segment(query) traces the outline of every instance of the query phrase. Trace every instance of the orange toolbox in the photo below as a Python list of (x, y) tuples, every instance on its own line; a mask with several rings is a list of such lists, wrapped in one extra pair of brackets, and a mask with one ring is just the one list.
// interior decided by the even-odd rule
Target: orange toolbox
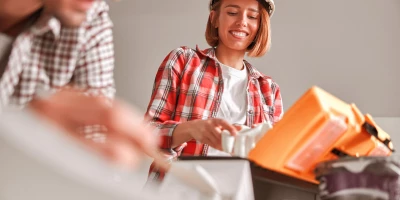
[(394, 151), (390, 136), (377, 125), (369, 114), (363, 115), (354, 104), (348, 104), (339, 99), (318, 87), (314, 86), (307, 91), (284, 115), (282, 119), (271, 129), (266, 133), (249, 153), (248, 159), (261, 167), (268, 169), (290, 176), (314, 183), (318, 183), (315, 178), (314, 169), (317, 164), (323, 161), (331, 160), (346, 156), (360, 157), (361, 156), (390, 156)]

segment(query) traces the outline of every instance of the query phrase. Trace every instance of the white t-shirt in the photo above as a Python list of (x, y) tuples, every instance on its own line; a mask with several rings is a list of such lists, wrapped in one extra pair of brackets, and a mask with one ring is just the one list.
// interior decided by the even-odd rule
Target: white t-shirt
[[(219, 63), (222, 73), (224, 88), (221, 101), (219, 110), (217, 114), (217, 118), (223, 119), (232, 124), (237, 123), (242, 125), (246, 123), (247, 97), (248, 73), (246, 67), (241, 70), (238, 70), (232, 67)], [(207, 155), (210, 156), (231, 156), (230, 154), (213, 148), (209, 147)], [(243, 63), (244, 66), (246, 65)]]

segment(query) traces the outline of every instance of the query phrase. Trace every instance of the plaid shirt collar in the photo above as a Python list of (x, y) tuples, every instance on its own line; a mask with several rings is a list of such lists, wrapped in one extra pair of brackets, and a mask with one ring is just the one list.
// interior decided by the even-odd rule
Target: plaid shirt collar
[[(61, 23), (57, 18), (52, 15), (43, 12), (43, 8), (37, 13), (39, 16), (36, 22), (35, 21), (31, 28), (31, 32), (36, 36), (43, 35), (48, 32), (51, 32), (56, 40), (59, 39), (62, 27)], [(97, 10), (95, 9), (89, 9), (87, 14), (86, 19), (81, 26), (84, 26), (85, 23), (92, 21), (97, 17), (97, 13), (96, 15)]]
[(39, 35), (43, 35), (48, 32), (51, 32), (55, 38), (55, 39), (59, 39), (61, 30), (61, 23), (59, 20), (52, 16), (45, 14), (42, 13), (38, 20), (31, 28), (31, 30), (33, 34), (39, 36)]
[[(248, 61), (244, 60), (244, 62), (249, 72), (249, 78), (252, 79), (260, 79), (258, 78), (267, 79), (271, 77), (269, 77), (264, 75), (252, 66)], [(215, 61), (217, 61), (215, 53), (215, 48), (210, 48), (202, 50), (200, 49), (199, 48), (197, 44), (196, 47), (197, 52), (200, 52), (200, 54), (211, 59)]]
[[(51, 32), (53, 35), (55, 40), (59, 40), (62, 27), (62, 26), (61, 22), (55, 17), (52, 15), (43, 12), (43, 8), (37, 13), (39, 16), (36, 22), (35, 21), (31, 28), (30, 29), (33, 34), (37, 36), (43, 35), (48, 32)], [(97, 6), (99, 7), (93, 6), (96, 8), (93, 8), (88, 10), (86, 15), (86, 19), (81, 26), (83, 26), (88, 22), (93, 21), (97, 16), (98, 18), (98, 13), (97, 13), (99, 9), (98, 7), (101, 9), (101, 6)]]

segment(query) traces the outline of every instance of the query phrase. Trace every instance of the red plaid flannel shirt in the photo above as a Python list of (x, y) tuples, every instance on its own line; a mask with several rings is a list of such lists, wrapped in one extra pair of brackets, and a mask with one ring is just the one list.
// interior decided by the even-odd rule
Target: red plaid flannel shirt
[(54, 91), (71, 83), (75, 86), (86, 91), (88, 94), (99, 95), (103, 95), (112, 98), (115, 92), (113, 75), (114, 61), (113, 39), (112, 32), (112, 23), (108, 14), (108, 5), (103, 1), (96, 1), (92, 7), (88, 12), (86, 21), (78, 28), (67, 28), (62, 26), (56, 18), (42, 14), (34, 24), (25, 31), (18, 35), (13, 42), (11, 51), (6, 68), (0, 80), (0, 109), (5, 106), (11, 106), (22, 107), (28, 103), (38, 91)]
[[(174, 50), (167, 55), (158, 70), (156, 75), (152, 95), (144, 118), (149, 121), (151, 125), (156, 126), (155, 130), (161, 138), (160, 148), (166, 153), (167, 159), (171, 160), (181, 155), (200, 156), (206, 156), (208, 149), (208, 145), (194, 140), (189, 141), (174, 148), (171, 146), (172, 142), (172, 135), (175, 127), (180, 123), (192, 120), (201, 119), (215, 118), (219, 109), (223, 88), (222, 75), (221, 70), (216, 61), (215, 52), (214, 48), (203, 50), (182, 47)], [(245, 61), (246, 67), (249, 73), (247, 98), (248, 102), (247, 108), (247, 120), (246, 125), (251, 127), (252, 125), (268, 121), (273, 124), (281, 119), (283, 112), (281, 96), (279, 86), (269, 77), (262, 74), (258, 71), (249, 63)], [(149, 180), (159, 180), (163, 179), (164, 173), (159, 171), (153, 164), (150, 169)]]

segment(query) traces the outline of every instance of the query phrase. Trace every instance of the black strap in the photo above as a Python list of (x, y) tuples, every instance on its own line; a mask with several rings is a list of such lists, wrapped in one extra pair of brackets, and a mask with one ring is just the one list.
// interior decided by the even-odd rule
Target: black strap
[(384, 139), (384, 140), (379, 137), (379, 133), (375, 126), (374, 126), (371, 124), (367, 122), (363, 122), (365, 123), (361, 126), (366, 130), (366, 132), (370, 134), (380, 141), (393, 152), (396, 151), (390, 147), (389, 144), (391, 143), (391, 139), (388, 138)]

